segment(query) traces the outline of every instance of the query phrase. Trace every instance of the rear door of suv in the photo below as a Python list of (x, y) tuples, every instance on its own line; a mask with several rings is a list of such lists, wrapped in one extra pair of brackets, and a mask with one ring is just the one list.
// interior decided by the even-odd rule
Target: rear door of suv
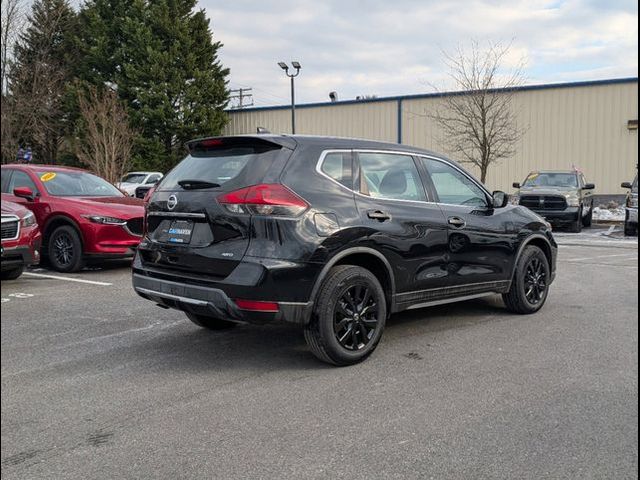
[(447, 229), (443, 214), (436, 204), (430, 202), (421, 180), (415, 159), (409, 154), (379, 151), (355, 151), (356, 175), (355, 182), (357, 193), (356, 202), (362, 224), (371, 230), (367, 240), (372, 246), (385, 255), (394, 269), (399, 306), (401, 307), (404, 299), (408, 303), (417, 303), (411, 294), (444, 286), (446, 281)]

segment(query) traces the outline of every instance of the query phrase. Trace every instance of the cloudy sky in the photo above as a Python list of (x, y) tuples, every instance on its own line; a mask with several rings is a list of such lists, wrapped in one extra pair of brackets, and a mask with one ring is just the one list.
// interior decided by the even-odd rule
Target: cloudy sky
[(299, 60), (303, 68), (296, 82), (296, 94), (300, 102), (328, 101), (329, 91), (337, 91), (340, 99), (352, 99), (359, 95), (389, 96), (433, 91), (432, 85), (446, 88), (447, 82), (441, 53), (474, 39), (480, 42), (513, 42), (508, 62), (515, 63), (521, 58), (526, 58), (526, 83), (544, 83), (638, 76), (638, 2), (634, 0), (426, 0), (419, 1), (407, 0), (270, 0), (261, 2), (245, 0), (200, 0), (200, 7), (205, 8), (210, 19), (215, 39), (225, 44), (220, 54), (222, 62), (231, 69), (230, 88), (252, 87), (256, 106), (286, 104), (289, 100), (288, 81), (277, 65), (278, 61)]

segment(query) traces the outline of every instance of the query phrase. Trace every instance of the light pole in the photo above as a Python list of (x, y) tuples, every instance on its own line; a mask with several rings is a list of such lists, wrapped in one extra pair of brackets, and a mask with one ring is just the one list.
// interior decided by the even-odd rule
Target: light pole
[(296, 70), (295, 74), (289, 73), (289, 66), (284, 62), (278, 62), (278, 65), (283, 69), (285, 73), (291, 80), (291, 102), (292, 124), (292, 134), (296, 134), (295, 121), (295, 97), (294, 82), (294, 78), (298, 76), (300, 71), (301, 67), (300, 63), (296, 61), (292, 61), (292, 67)]

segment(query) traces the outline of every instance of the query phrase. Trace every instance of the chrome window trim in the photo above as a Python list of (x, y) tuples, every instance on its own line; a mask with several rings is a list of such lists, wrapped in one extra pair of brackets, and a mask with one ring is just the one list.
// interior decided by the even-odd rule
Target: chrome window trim
[(16, 236), (9, 238), (4, 238), (1, 240), (6, 241), (10, 241), (18, 239), (20, 235), (21, 227), (21, 218), (16, 215), (2, 215), (1, 218), (1, 223), (4, 224), (4, 223), (17, 222)]
[[(316, 172), (341, 187), (358, 196), (371, 200), (375, 200), (428, 205), (438, 205), (462, 207), (470, 207), (477, 208), (477, 207), (454, 204), (449, 204), (431, 201), (429, 198), (425, 201), (419, 201), (398, 199), (382, 198), (378, 198), (365, 195), (355, 190), (346, 187), (322, 171), (322, 166), (326, 156), (332, 153), (363, 153), (386, 154), (404, 155), (414, 158), (425, 158), (443, 163), (453, 168), (462, 174), (475, 185), (481, 189), (487, 196), (488, 201), (493, 195), (482, 185), (461, 168), (442, 158), (426, 154), (403, 151), (391, 150), (361, 149), (355, 148), (353, 149), (331, 149), (323, 150), (316, 165)], [(430, 195), (427, 189), (427, 195)]]
[[(493, 197), (493, 196), (481, 183), (476, 180), (465, 171), (461, 168), (452, 163), (441, 158), (425, 155), (417, 155), (418, 157), (425, 158), (442, 163), (452, 168), (460, 173), (475, 185), (483, 192), (487, 195), (487, 201)], [(439, 202), (440, 205), (454, 206), (467, 207), (475, 207), (470, 205), (450, 204)], [(430, 175), (427, 167), (425, 165), (425, 168)], [(487, 207), (491, 206), (488, 203)]]
[[(332, 177), (325, 173), (322, 169), (322, 167), (326, 157), (331, 154), (342, 153), (340, 154), (348, 153), (352, 154), (354, 150), (350, 149), (333, 149), (322, 151), (319, 159), (316, 165), (316, 172), (322, 176), (326, 178), (340, 187), (352, 193), (358, 193), (354, 190), (349, 188), (342, 184)], [(353, 168), (352, 170), (352, 182), (353, 180)]]

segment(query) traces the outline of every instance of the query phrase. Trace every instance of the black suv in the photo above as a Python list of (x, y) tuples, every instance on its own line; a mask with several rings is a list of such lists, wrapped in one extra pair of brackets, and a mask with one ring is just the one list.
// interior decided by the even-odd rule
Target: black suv
[(283, 321), (303, 326), (308, 345), (319, 359), (337, 365), (353, 364), (367, 357), (380, 341), (388, 315), (406, 310), (496, 294), (502, 294), (509, 311), (525, 314), (537, 312), (545, 303), (555, 272), (557, 249), (549, 224), (527, 208), (511, 205), (503, 192), (491, 194), (456, 163), (429, 152), (399, 145), (360, 140), (321, 137), (257, 135), (201, 139), (188, 143), (189, 155), (162, 180), (148, 202), (145, 231), (133, 264), (133, 284), (137, 293), (162, 307), (182, 310), (195, 324), (215, 331), (238, 322), (260, 323)]

